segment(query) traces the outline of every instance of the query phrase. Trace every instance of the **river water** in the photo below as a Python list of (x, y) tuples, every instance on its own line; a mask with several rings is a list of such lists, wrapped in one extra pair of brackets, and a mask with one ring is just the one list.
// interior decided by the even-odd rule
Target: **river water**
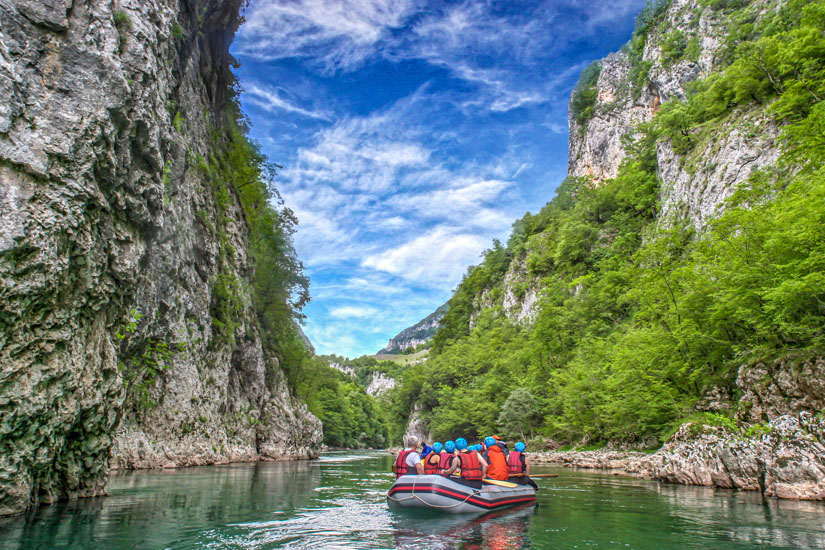
[(760, 548), (804, 550), (825, 548), (825, 504), (770, 500), (763, 502), (758, 494), (662, 484), (599, 473), (537, 467), (535, 472), (559, 472), (560, 477), (540, 480), (538, 505), (480, 516), (452, 516), (426, 511), (389, 511), (384, 496), (394, 477), (388, 473), (392, 459), (388, 454), (339, 452), (311, 462), (242, 464), (166, 471), (131, 472), (112, 476), (109, 486), (110, 496), (39, 508), (25, 516), (0, 519), (0, 550), (64, 549), (310, 549), (540, 549), (715, 549), (734, 550)]

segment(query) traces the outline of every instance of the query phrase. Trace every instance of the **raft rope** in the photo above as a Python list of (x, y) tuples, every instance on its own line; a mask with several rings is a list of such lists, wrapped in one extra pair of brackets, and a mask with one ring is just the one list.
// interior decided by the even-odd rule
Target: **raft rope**
[(403, 498), (396, 498), (387, 494), (387, 498), (388, 498), (394, 501), (399, 502), (410, 500), (414, 498), (420, 501), (429, 507), (436, 508), (453, 508), (465, 503), (473, 496), (479, 495), (481, 492), (474, 489), (463, 501), (460, 501), (451, 505), (440, 505), (432, 504), (427, 502), (417, 495), (415, 493), (415, 486), (417, 482), (417, 475), (416, 478), (413, 482), (412, 493), (409, 497)]

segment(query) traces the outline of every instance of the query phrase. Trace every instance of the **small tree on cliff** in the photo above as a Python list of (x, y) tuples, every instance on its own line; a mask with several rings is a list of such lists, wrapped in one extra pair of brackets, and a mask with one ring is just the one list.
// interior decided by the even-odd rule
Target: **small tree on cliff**
[(538, 403), (535, 398), (527, 388), (516, 388), (510, 394), (501, 409), (498, 420), (499, 426), (505, 434), (510, 435), (520, 434), (522, 439), (525, 440), (525, 431), (529, 431), (532, 438), (533, 434), (533, 427), (540, 421), (541, 417), (540, 409)]

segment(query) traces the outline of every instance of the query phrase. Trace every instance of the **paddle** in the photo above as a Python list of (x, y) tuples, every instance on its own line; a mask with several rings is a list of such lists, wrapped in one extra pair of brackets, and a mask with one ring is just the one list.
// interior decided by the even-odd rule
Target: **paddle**
[(509, 488), (516, 488), (520, 486), (514, 483), (485, 478), (483, 481), (485, 483), (496, 485)]
[(554, 478), (559, 477), (559, 474), (532, 474), (528, 477), (533, 478)]

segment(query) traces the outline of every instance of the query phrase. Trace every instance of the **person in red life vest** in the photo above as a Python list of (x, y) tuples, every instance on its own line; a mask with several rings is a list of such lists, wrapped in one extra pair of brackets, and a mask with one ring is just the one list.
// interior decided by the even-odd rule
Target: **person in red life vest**
[(441, 454), (441, 458), (439, 466), (439, 473), (442, 475), (449, 475), (445, 473), (452, 467), (455, 456), (455, 444), (451, 439), (444, 444), (444, 450)]
[(406, 448), (399, 454), (393, 467), (393, 471), (396, 475), (397, 479), (403, 475), (424, 475), (424, 468), (421, 462), (421, 457), (417, 451), (419, 444), (418, 438), (414, 436), (406, 436)]
[(455, 446), (458, 453), (457, 457), (453, 460), (453, 464), (444, 474), (451, 477), (460, 467), (460, 477), (452, 477), (453, 480), (468, 486), (481, 489), (482, 485), (482, 480), (486, 473), (488, 465), (478, 452), (474, 450), (470, 451), (467, 447), (467, 441), (463, 438), (458, 438), (455, 442)]
[(444, 446), (439, 442), (435, 442), (432, 447), (432, 451), (424, 457), (423, 461), (424, 471), (425, 475), (437, 475), (440, 473), (441, 455)]
[(526, 445), (522, 442), (517, 442), (513, 451), (509, 453), (507, 464), (509, 477), (509, 481), (520, 484), (528, 484), (538, 489), (536, 484), (529, 476), (530, 472), (529, 463), (525, 454)]
[(490, 436), (484, 439), (484, 445), (486, 449), (482, 457), (488, 462), (489, 466), (486, 473), (489, 478), (505, 482), (508, 478), (508, 452), (504, 443), (493, 436)]

